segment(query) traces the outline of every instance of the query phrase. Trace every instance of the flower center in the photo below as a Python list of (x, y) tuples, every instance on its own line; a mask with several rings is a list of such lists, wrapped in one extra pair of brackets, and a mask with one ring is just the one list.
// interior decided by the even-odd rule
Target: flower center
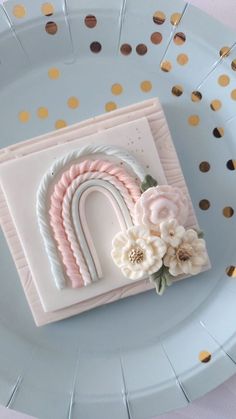
[(192, 256), (192, 248), (191, 246), (187, 244), (182, 244), (177, 250), (176, 254), (178, 261), (183, 262), (189, 260)]
[(143, 262), (144, 258), (144, 254), (143, 250), (138, 247), (131, 249), (131, 250), (129, 254), (129, 261), (133, 264), (139, 264)]
[(174, 230), (170, 230), (169, 233), (169, 234), (172, 238), (175, 234)]

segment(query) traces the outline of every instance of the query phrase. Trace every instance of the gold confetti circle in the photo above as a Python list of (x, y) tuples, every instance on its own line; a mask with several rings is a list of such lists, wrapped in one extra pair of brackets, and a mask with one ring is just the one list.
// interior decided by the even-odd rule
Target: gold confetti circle
[(226, 87), (230, 82), (230, 77), (228, 75), (222, 74), (224, 75), (219, 76), (218, 81), (219, 85), (223, 87)]
[(235, 89), (233, 90), (232, 90), (231, 94), (231, 98), (234, 100), (236, 100), (236, 89)]
[(210, 208), (210, 204), (209, 200), (205, 199), (203, 199), (199, 202), (199, 206), (201, 210), (205, 211), (209, 209)]
[(67, 125), (66, 121), (61, 119), (60, 119), (56, 121), (55, 124), (55, 128), (57, 129), (61, 129), (66, 127)]
[(148, 50), (146, 45), (144, 44), (139, 44), (138, 46), (137, 44), (136, 50), (137, 54), (141, 56), (142, 56), (146, 54)]
[(212, 101), (210, 105), (210, 108), (214, 111), (218, 111), (222, 106), (222, 104), (220, 100), (218, 99), (216, 99)]
[(232, 207), (228, 206), (223, 209), (223, 213), (224, 217), (229, 218), (231, 218), (234, 214), (234, 209)]
[(166, 18), (166, 15), (161, 11), (156, 11), (153, 16), (153, 20), (155, 24), (161, 25), (165, 22)]
[(233, 71), (236, 71), (236, 59), (234, 59), (231, 64), (231, 67)]
[(195, 126), (199, 125), (200, 121), (200, 117), (197, 115), (191, 115), (190, 117), (189, 115), (188, 121), (189, 125), (194, 126)]
[(27, 123), (29, 121), (30, 117), (30, 113), (27, 111), (20, 111), (18, 115), (19, 120), (23, 123)]
[(87, 15), (84, 20), (85, 25), (89, 28), (94, 28), (97, 24), (97, 20), (95, 16), (93, 15)]
[(174, 13), (171, 15), (171, 19), (170, 20), (172, 25), (177, 26), (179, 23), (181, 19), (181, 13), (175, 12), (177, 13)]
[(48, 71), (48, 77), (53, 80), (55, 80), (59, 78), (60, 76), (60, 72), (58, 68), (54, 67), (52, 69), (51, 67)]
[(228, 57), (230, 53), (230, 48), (226, 46), (225, 46), (221, 48), (219, 53), (221, 57)]
[(58, 29), (58, 27), (56, 23), (54, 22), (47, 22), (45, 26), (45, 28), (46, 32), (50, 35), (55, 35), (57, 33)]
[(26, 10), (23, 4), (18, 4), (13, 7), (13, 14), (15, 17), (20, 19), (25, 17), (26, 15)]
[(78, 98), (73, 96), (69, 98), (67, 102), (67, 104), (70, 109), (74, 109), (78, 108), (80, 103), (79, 102)]
[(121, 44), (120, 50), (121, 54), (122, 54), (126, 56), (130, 55), (132, 51), (132, 48), (130, 44), (123, 44), (122, 46)]
[(206, 173), (210, 170), (210, 166), (209, 162), (205, 161), (202, 161), (199, 165), (199, 169), (202, 173)]
[(45, 107), (40, 107), (39, 109), (38, 107), (37, 114), (40, 119), (45, 119), (47, 118), (49, 113), (48, 114), (48, 109)]
[(230, 277), (236, 277), (236, 267), (232, 265), (226, 268), (226, 274)]
[(175, 34), (174, 37), (174, 43), (179, 46), (179, 45), (183, 45), (185, 43), (186, 39), (186, 35), (182, 32), (179, 32)]
[(199, 354), (199, 358), (200, 362), (204, 363), (208, 363), (211, 359), (212, 357), (211, 353), (205, 350), (203, 352), (202, 350)]
[(122, 94), (123, 90), (123, 88), (121, 84), (117, 83), (116, 83), (112, 85), (111, 90), (112, 94), (114, 95), (118, 95)]
[(224, 136), (224, 128), (222, 127), (217, 127), (213, 129), (213, 136), (216, 138), (220, 138)]
[(99, 42), (95, 41), (91, 43), (90, 46), (90, 50), (94, 53), (99, 53), (101, 51), (102, 47), (101, 43)]
[(105, 106), (106, 113), (107, 112), (109, 112), (114, 110), (117, 109), (117, 104), (115, 102), (109, 101), (111, 102), (107, 102)]
[(48, 17), (53, 15), (54, 11), (54, 6), (50, 3), (44, 3), (41, 8), (42, 13), (43, 15)]
[(236, 170), (236, 160), (231, 159), (227, 161), (226, 166), (229, 170), (234, 171), (232, 170)]
[(160, 66), (162, 71), (166, 72), (170, 72), (172, 68), (172, 65), (170, 61), (164, 61), (160, 64), (162, 65)]
[(150, 92), (152, 89), (152, 83), (150, 81), (146, 80), (142, 82), (141, 81), (140, 87), (143, 92)]
[(191, 100), (194, 102), (200, 102), (202, 99), (202, 93), (198, 91), (193, 91), (191, 95)]
[(161, 43), (163, 38), (161, 33), (159, 32), (155, 32), (151, 35), (150, 39), (153, 44), (157, 45)]
[(183, 93), (183, 87), (180, 85), (176, 85), (174, 86), (173, 86), (172, 90), (172, 94), (177, 97), (180, 97)]
[(181, 65), (186, 65), (188, 63), (189, 59), (188, 55), (183, 53), (181, 55), (180, 53), (177, 57), (177, 62)]

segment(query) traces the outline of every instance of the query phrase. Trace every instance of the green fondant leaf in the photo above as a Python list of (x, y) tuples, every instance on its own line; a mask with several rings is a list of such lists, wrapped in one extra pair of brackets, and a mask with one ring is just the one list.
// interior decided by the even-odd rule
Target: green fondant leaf
[(146, 175), (144, 180), (141, 185), (141, 191), (144, 192), (148, 189), (152, 187), (154, 187), (158, 185), (157, 181), (150, 175)]
[(204, 238), (204, 232), (202, 231), (198, 231), (197, 234), (198, 234), (198, 238)]
[(172, 280), (173, 276), (169, 273), (169, 269), (165, 266), (163, 265), (160, 269), (160, 270), (155, 273), (151, 275), (150, 280), (155, 285), (156, 291), (158, 295), (163, 295), (164, 292), (166, 287), (172, 285)]
[(204, 238), (204, 232), (200, 230), (194, 229), (193, 230), (197, 233), (199, 239), (200, 238)]

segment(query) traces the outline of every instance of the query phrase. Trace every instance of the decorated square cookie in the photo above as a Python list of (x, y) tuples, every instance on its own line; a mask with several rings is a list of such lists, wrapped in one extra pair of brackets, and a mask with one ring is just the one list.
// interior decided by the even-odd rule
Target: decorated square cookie
[(200, 273), (210, 267), (205, 242), (199, 229), (190, 198), (162, 109), (156, 98), (84, 122), (51, 134), (12, 146), (0, 151), (1, 207), (1, 224), (13, 256), (37, 326), (74, 315), (97, 306), (152, 289), (160, 295), (175, 281)]

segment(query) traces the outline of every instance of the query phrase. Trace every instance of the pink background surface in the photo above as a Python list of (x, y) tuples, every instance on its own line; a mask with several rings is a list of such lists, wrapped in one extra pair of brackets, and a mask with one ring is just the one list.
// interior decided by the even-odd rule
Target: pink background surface
[[(218, 388), (197, 401), (191, 404), (186, 408), (167, 414), (159, 416), (158, 419), (236, 419), (236, 375), (229, 380)], [(200, 8), (232, 28), (236, 31), (236, 0), (189, 0), (189, 2)], [(0, 419), (28, 419), (31, 417), (0, 407)], [(4, 0), (0, 0), (1, 4)]]

